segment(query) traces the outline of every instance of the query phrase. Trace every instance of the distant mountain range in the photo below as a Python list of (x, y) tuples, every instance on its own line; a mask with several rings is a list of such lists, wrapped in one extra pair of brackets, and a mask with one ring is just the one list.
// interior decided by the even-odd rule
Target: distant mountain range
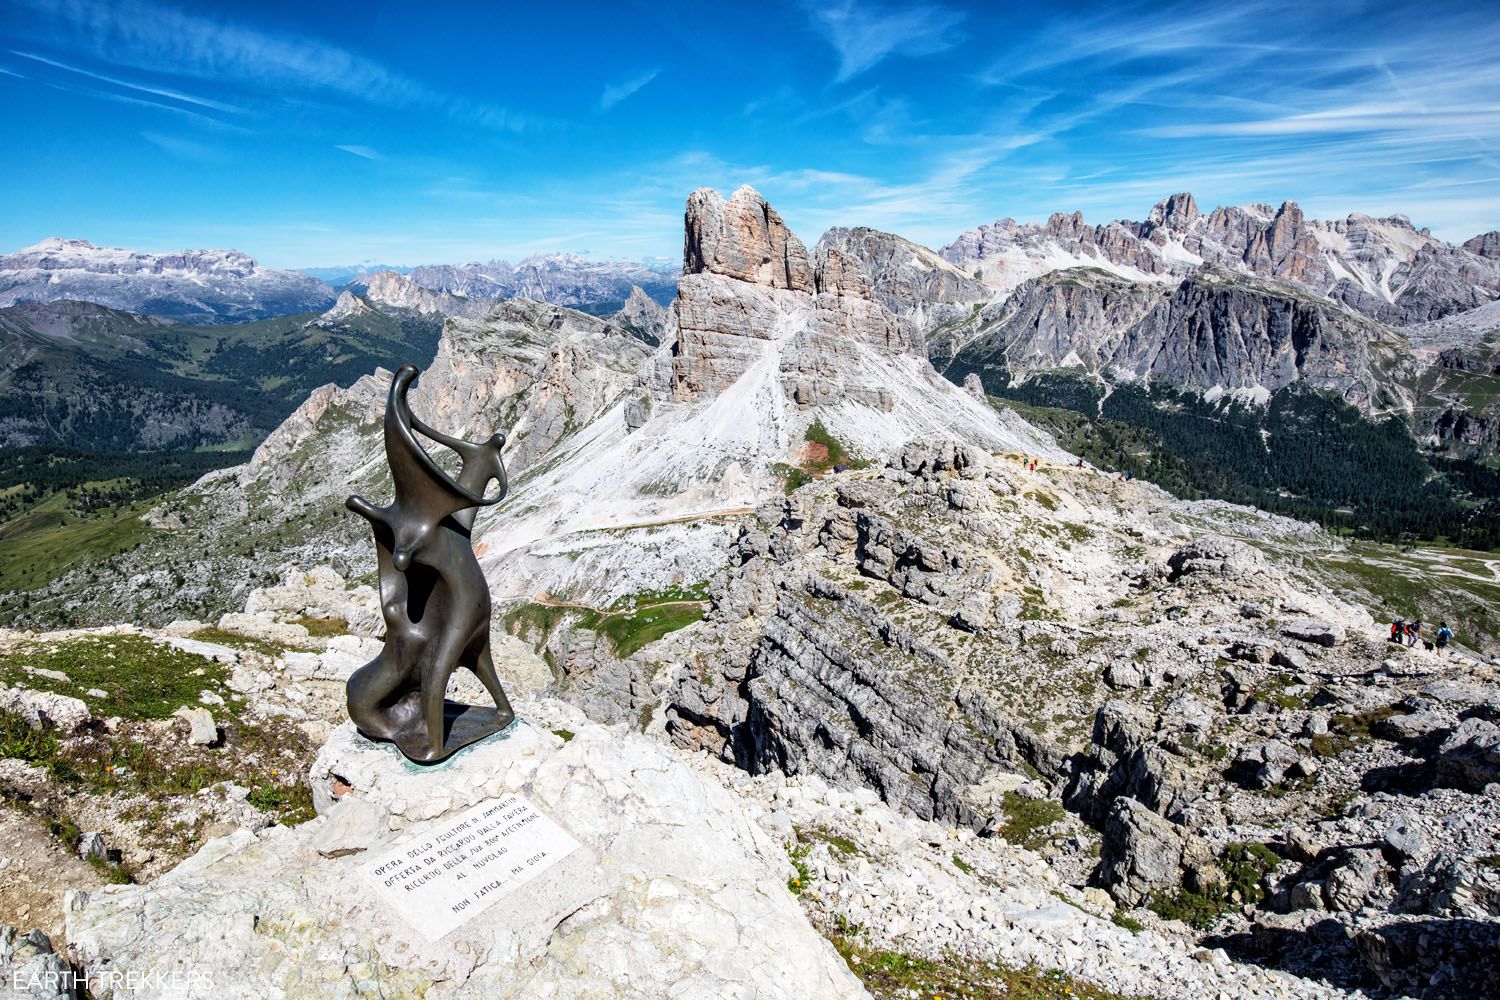
[[(1072, 401), (1097, 414), (1164, 390), (1187, 391), (1210, 407), (1232, 400), (1263, 407), (1287, 391), (1317, 391), (1372, 418), (1398, 417), (1430, 450), (1459, 457), (1488, 457), (1500, 450), (1500, 232), (1449, 245), (1400, 216), (1312, 220), (1294, 203), (1200, 209), (1192, 195), (1181, 193), (1159, 201), (1144, 220), (1090, 225), (1080, 213), (1059, 213), (1040, 223), (995, 222), (977, 226), (938, 251), (875, 229), (828, 229), (807, 259), (836, 255), (844, 272), (902, 324), (937, 368), (955, 383), (974, 377), (986, 393), (1030, 403)], [(206, 440), (259, 439), (270, 427), (239, 404), (226, 416), (227, 382), (257, 393), (274, 384), (276, 415), (284, 414), (318, 384), (347, 382), (378, 364), (431, 357), (443, 318), (482, 319), (503, 298), (529, 298), (611, 317), (614, 326), (649, 344), (679, 341), (684, 306), (664, 311), (678, 294), (682, 264), (593, 260), (561, 252), (508, 261), (374, 270), (366, 266), (317, 270), (345, 283), (343, 294), (310, 274), (268, 269), (233, 249), (154, 255), (53, 238), (0, 259), (0, 304), (83, 299), (108, 309), (18, 307), (6, 315), (5, 385), (21, 392), (7, 404), (3, 442), (92, 441), (91, 447), (162, 447), (196, 438), (178, 427), (198, 426)], [(215, 404), (170, 420), (147, 420), (133, 433), (115, 416), (96, 424), (35, 411), (42, 376), (66, 389), (47, 398), (65, 409), (75, 381), (84, 400), (104, 385), (156, 385), (160, 378), (218, 379), (217, 393), (184, 392)], [(742, 272), (756, 281), (767, 262), (746, 261)], [(218, 324), (193, 334), (180, 324)]]
[(536, 255), (513, 265), (505, 261), (409, 268), (366, 265), (289, 270), (267, 268), (237, 250), (192, 250), (161, 254), (97, 246), (85, 240), (52, 238), (0, 257), (0, 308), (24, 302), (81, 301), (187, 323), (234, 323), (325, 310), (333, 304), (340, 288), (362, 293), (379, 273), (410, 274), (418, 286), (476, 299), (527, 298), (573, 307), (601, 315), (621, 310), (635, 286), (663, 306), (671, 300), (680, 266), (664, 262), (597, 261), (571, 254)]
[(409, 274), (412, 268), (404, 265), (376, 264), (359, 264), (301, 268), (299, 272), (321, 281), (336, 289), (341, 289), (352, 284), (365, 282), (373, 275), (382, 271), (390, 271), (401, 274)]
[(1379, 219), (1355, 213), (1342, 220), (1308, 219), (1296, 202), (1219, 207), (1204, 215), (1191, 194), (1179, 192), (1156, 204), (1144, 222), (1119, 221), (1095, 226), (1085, 223), (1082, 213), (1054, 214), (1043, 224), (1019, 224), (1009, 218), (968, 231), (939, 252), (944, 259), (975, 272), (994, 287), (1014, 287), (1029, 278), (1070, 266), (1098, 266), (1133, 281), (1174, 282), (1210, 267), (1282, 281), (1349, 306), (1373, 318), (1395, 324), (1422, 322), (1481, 305), (1500, 294), (1500, 233), (1481, 234), (1459, 247), (1443, 242), (1399, 215)]
[[(1108, 395), (1113, 386), (1139, 391), (1188, 390), (1211, 403), (1221, 399), (1262, 404), (1287, 389), (1322, 391), (1372, 417), (1395, 415), (1408, 422), (1417, 439), (1462, 456), (1492, 454), (1500, 431), (1492, 411), (1500, 395), (1480, 357), (1466, 360), (1465, 351), (1494, 354), (1500, 325), (1489, 311), (1500, 296), (1500, 234), (1485, 233), (1455, 247), (1398, 216), (1379, 219), (1357, 214), (1333, 221), (1308, 219), (1294, 202), (1217, 208), (1205, 215), (1185, 192), (1160, 201), (1144, 221), (1089, 225), (1078, 212), (1027, 225), (1006, 219), (968, 231), (938, 252), (870, 229), (831, 229), (820, 242), (861, 261), (881, 301), (921, 329), (933, 363), (957, 382), (975, 374), (989, 393), (1038, 401), (1037, 385), (1061, 376), (1099, 384), (1082, 396)], [(1437, 335), (1448, 351), (1440, 363), (1429, 345)], [(1080, 396), (1070, 390), (1039, 395), (1054, 400)]]
[(411, 278), (424, 287), (473, 297), (524, 298), (572, 307), (596, 314), (612, 313), (622, 308), (635, 286), (663, 306), (672, 300), (682, 268), (677, 262), (596, 261), (573, 254), (548, 254), (528, 257), (514, 265), (500, 259), (481, 264), (417, 266), (411, 270)]
[(191, 323), (238, 322), (326, 309), (336, 299), (333, 290), (321, 281), (298, 272), (265, 268), (248, 256), (235, 250), (192, 250), (164, 255), (97, 246), (85, 240), (66, 240), (54, 237), (0, 258), (0, 306), (71, 299)]
[(494, 305), (424, 290), (394, 272), (382, 272), (364, 297), (346, 291), (323, 313), (302, 313), (234, 324), (190, 324), (79, 301), (27, 302), (0, 309), (0, 447), (51, 446), (111, 451), (253, 446), (321, 384), (352, 381), (376, 365), (395, 366), (408, 361), (424, 364), (431, 358), (447, 315), (479, 315)]

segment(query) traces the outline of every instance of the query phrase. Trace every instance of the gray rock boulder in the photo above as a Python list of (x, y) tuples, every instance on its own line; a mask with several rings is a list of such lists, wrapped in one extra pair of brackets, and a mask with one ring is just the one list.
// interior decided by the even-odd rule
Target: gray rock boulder
[(1339, 624), (1326, 620), (1307, 618), (1285, 622), (1281, 628), (1282, 634), (1294, 639), (1329, 648), (1339, 645), (1345, 641), (1345, 627)]
[(1375, 894), (1380, 884), (1385, 867), (1378, 851), (1371, 849), (1357, 849), (1350, 852), (1343, 862), (1333, 869), (1326, 880), (1325, 895), (1329, 909), (1336, 911), (1352, 912), (1367, 904)]
[(74, 986), (73, 971), (65, 959), (56, 954), (49, 938), (37, 929), (22, 935), (15, 926), (0, 926), (0, 981), (8, 990), (7, 996), (15, 1000), (73, 1000), (79, 995)]
[(1196, 575), (1213, 577), (1236, 578), (1258, 574), (1267, 570), (1264, 557), (1248, 544), (1214, 535), (1193, 540), (1173, 553), (1167, 560), (1169, 571), (1168, 580), (1172, 582)]
[(79, 857), (85, 860), (97, 859), (102, 861), (107, 859), (108, 853), (103, 835), (96, 831), (91, 832), (84, 832), (80, 837), (77, 850)]
[(1105, 823), (1100, 868), (1109, 892), (1121, 906), (1139, 906), (1147, 902), (1154, 891), (1172, 891), (1183, 885), (1185, 878), (1191, 887), (1199, 887), (1216, 879), (1217, 867), (1211, 852), (1201, 838), (1151, 811), (1148, 807), (1131, 798), (1120, 797), (1114, 800)]
[(1491, 996), (1493, 985), (1500, 981), (1500, 924), (1494, 921), (1399, 919), (1359, 929), (1351, 935), (1356, 948), (1384, 985), (1402, 995), (1433, 997), (1466, 997)]
[(188, 739), (191, 744), (202, 746), (211, 746), (218, 741), (218, 730), (212, 714), (204, 707), (181, 707), (173, 715), (182, 719), (189, 725)]
[(1141, 665), (1128, 658), (1122, 658), (1114, 661), (1106, 668), (1103, 679), (1110, 688), (1116, 690), (1132, 689), (1142, 687), (1148, 679)]
[(1236, 757), (1236, 765), (1251, 776), (1253, 787), (1265, 788), (1280, 784), (1288, 773), (1299, 765), (1299, 757), (1295, 749), (1280, 740), (1269, 740), (1246, 749)]
[(1429, 766), (1434, 784), (1482, 793), (1487, 785), (1500, 781), (1500, 726), (1477, 717), (1472, 717), (1464, 720), (1443, 740)]

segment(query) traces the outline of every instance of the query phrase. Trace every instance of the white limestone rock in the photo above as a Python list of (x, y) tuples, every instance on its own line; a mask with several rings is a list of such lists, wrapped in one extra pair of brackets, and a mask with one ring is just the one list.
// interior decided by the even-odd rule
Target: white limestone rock
[(251, 638), (289, 646), (307, 647), (315, 644), (306, 627), (299, 624), (281, 622), (268, 613), (229, 612), (222, 616), (217, 623), (217, 628)]
[[(183, 997), (221, 997), (228, 983), (242, 996), (340, 998), (369, 995), (455, 997), (671, 996), (685, 998), (856, 998), (865, 992), (829, 944), (814, 931), (785, 887), (785, 856), (733, 794), (644, 737), (586, 725), (568, 742), (521, 722), (506, 738), (487, 742), (437, 769), (411, 770), (392, 749), (367, 743), (347, 724), (334, 733), (310, 774), (319, 784), (338, 774), (355, 787), (332, 812), (300, 827), (239, 832), (212, 842), (158, 881), (142, 886), (107, 886), (70, 906), (66, 921), (72, 955), (90, 973), (109, 969), (146, 975), (174, 968), (212, 968), (219, 986), (185, 984)], [(366, 852), (324, 857), (336, 823), (376, 844), (383, 810), (409, 834), (468, 804), (509, 791), (519, 792), (567, 829), (584, 847), (440, 941), (428, 943), (364, 885), (356, 872)]]
[(156, 639), (163, 644), (182, 651), (221, 663), (232, 664), (239, 662), (240, 652), (232, 647), (174, 635), (162, 635)]
[(79, 699), (51, 692), (37, 691), (26, 688), (0, 685), (0, 709), (21, 716), (34, 728), (50, 726), (65, 732), (72, 732), (89, 722), (91, 714), (86, 704)]
[(200, 707), (181, 707), (173, 715), (189, 723), (189, 743), (201, 746), (212, 746), (218, 739), (217, 727), (213, 716), (208, 709)]

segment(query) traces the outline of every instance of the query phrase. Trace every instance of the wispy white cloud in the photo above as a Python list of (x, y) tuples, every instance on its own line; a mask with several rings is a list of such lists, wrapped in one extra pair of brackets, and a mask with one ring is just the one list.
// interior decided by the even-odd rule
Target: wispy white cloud
[(220, 147), (201, 142), (193, 139), (150, 131), (142, 131), (141, 136), (155, 146), (181, 159), (204, 163), (224, 161), (227, 157), (226, 152)]
[(144, 0), (112, 4), (96, 0), (24, 0), (30, 6), (46, 15), (61, 41), (77, 45), (101, 61), (135, 69), (289, 92), (327, 90), (374, 105), (434, 111), (464, 123), (504, 131), (519, 131), (527, 127), (530, 119), (508, 108), (449, 94), (392, 70), (374, 60), (320, 40), (288, 34), (274, 34)]
[(654, 80), (662, 70), (658, 67), (646, 71), (624, 82), (606, 85), (603, 90), (599, 103), (600, 111), (607, 111), (622, 101), (633, 95)]
[[(1095, 15), (1058, 18), (1039, 29), (1016, 38), (1016, 46), (994, 61), (981, 77), (990, 84), (1021, 82), (1047, 71), (1080, 66), (1091, 70), (1143, 59), (1163, 59), (1186, 53), (1195, 58), (1219, 60), (1227, 50), (1287, 51), (1295, 47), (1283, 40), (1272, 47), (1257, 40), (1258, 28), (1267, 21), (1269, 3), (1259, 2), (1156, 6), (1147, 8), (1113, 5)], [(1286, 26), (1286, 14), (1282, 11), (1277, 24)], [(1325, 44), (1319, 50), (1328, 53), (1334, 46)]]
[(1438, 111), (1388, 105), (1372, 104), (1257, 120), (1193, 123), (1152, 127), (1140, 130), (1143, 135), (1168, 138), (1187, 138), (1217, 136), (1323, 135), (1341, 133), (1381, 131), (1404, 132), (1410, 131), (1439, 132), (1460, 129), (1489, 131), (1500, 128), (1500, 104), (1450, 107)]
[(337, 144), (335, 148), (358, 157), (370, 160), (376, 160), (383, 159), (383, 155), (367, 145), (347, 144)]
[(4, 67), (0, 67), (0, 74), (24, 80), (28, 79), (28, 77), (18, 72)]
[(928, 4), (920, 4), (886, 9), (850, 0), (808, 3), (808, 11), (817, 27), (839, 54), (839, 67), (835, 80), (842, 82), (860, 74), (892, 55), (911, 57), (927, 56), (946, 51), (959, 41), (957, 28), (965, 16), (963, 12)]
[(243, 110), (232, 105), (196, 96), (169, 88), (125, 80), (96, 72), (26, 51), (12, 49), (10, 54), (84, 77), (143, 94), (189, 104), (201, 108), (230, 113), (236, 113)]
[(213, 129), (229, 132), (247, 132), (245, 128), (223, 122), (190, 108), (101, 89), (95, 87), (56, 80), (36, 80), (42, 85), (57, 91), (155, 111), (163, 111)]

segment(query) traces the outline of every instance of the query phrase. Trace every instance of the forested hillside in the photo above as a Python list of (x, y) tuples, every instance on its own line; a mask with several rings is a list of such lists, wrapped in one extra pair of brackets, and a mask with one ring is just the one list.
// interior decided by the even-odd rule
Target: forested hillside
[(1387, 541), (1406, 538), (1443, 541), (1484, 550), (1500, 542), (1500, 472), (1476, 462), (1423, 453), (1399, 418), (1371, 421), (1346, 404), (1309, 390), (1293, 389), (1275, 394), (1264, 407), (1228, 401), (1208, 403), (1199, 394), (1128, 386), (1109, 388), (1071, 372), (1042, 373), (1016, 386), (991, 375), (985, 382), (986, 391), (1057, 435), (1060, 444), (1101, 467), (1147, 479), (1186, 499), (1217, 498), (1318, 522), (1336, 531)]

